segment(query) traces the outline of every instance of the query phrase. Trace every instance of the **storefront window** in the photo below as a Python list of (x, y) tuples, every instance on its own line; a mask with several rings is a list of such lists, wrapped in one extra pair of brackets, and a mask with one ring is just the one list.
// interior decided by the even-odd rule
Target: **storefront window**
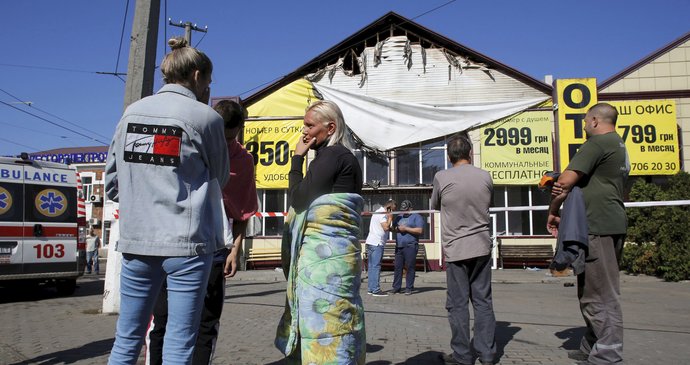
[(446, 169), (445, 145), (445, 141), (441, 139), (436, 141), (425, 144), (423, 144), (421, 149), (422, 153), (422, 183), (427, 184), (432, 184), (436, 172)]
[(385, 156), (374, 154), (367, 154), (366, 157), (366, 167), (364, 170), (365, 183), (366, 182), (373, 184), (374, 180), (378, 182), (380, 186), (385, 186), (389, 185), (389, 159)]
[(408, 185), (416, 185), (420, 183), (420, 167), (419, 158), (420, 148), (407, 148), (405, 149), (400, 149), (396, 150), (396, 168), (398, 184), (402, 186)]
[[(286, 211), (286, 190), (281, 189), (277, 190), (259, 190), (259, 200), (260, 211), (267, 212), (281, 213)], [(262, 232), (258, 235), (263, 236), (281, 236), (282, 234), (284, 223), (284, 217), (262, 217)]]
[(398, 185), (403, 186), (407, 185), (432, 184), (436, 172), (447, 168), (445, 148), (445, 138), (441, 138), (420, 144), (416, 144), (396, 150), (396, 170), (398, 178)]
[[(544, 235), (548, 234), (545, 228), (547, 215), (547, 211), (543, 210), (525, 210), (523, 211), (502, 211), (496, 212), (497, 231), (497, 235)], [(536, 186), (496, 186), (494, 190), (493, 203), (493, 207), (499, 208), (504, 207), (527, 207), (548, 205), (550, 200), (548, 193), (540, 191)]]

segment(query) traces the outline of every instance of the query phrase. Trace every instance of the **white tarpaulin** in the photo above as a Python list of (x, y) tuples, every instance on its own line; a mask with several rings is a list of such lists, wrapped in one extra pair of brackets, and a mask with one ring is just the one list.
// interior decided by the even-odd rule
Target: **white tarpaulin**
[(366, 146), (383, 151), (448, 135), (497, 120), (518, 112), (542, 102), (548, 98), (548, 96), (505, 102), (440, 105), (433, 105), (386, 100), (336, 89), (322, 83), (313, 83), (314, 88), (326, 99), (337, 103), (344, 115), (346, 124)]

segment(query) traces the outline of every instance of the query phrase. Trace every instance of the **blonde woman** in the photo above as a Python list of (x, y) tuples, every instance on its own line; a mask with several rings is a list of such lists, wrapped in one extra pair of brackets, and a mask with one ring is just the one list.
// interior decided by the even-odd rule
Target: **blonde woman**
[[(317, 101), (308, 108), (304, 118), (303, 134), (295, 149), (289, 176), (289, 195), (291, 211), (283, 239), (284, 265), (288, 281), (286, 310), (279, 324), (275, 344), (285, 354), (289, 364), (365, 364), (366, 348), (363, 305), (359, 292), (361, 280), (361, 246), (358, 239), (363, 201), (360, 195), (362, 187), (362, 171), (356, 158), (347, 146), (347, 130), (342, 113), (335, 103), (328, 101)], [(316, 151), (316, 156), (303, 177), (304, 158), (310, 148)]]
[(207, 105), (210, 93), (212, 63), (205, 54), (187, 45), (185, 39), (177, 38), (169, 40), (171, 51), (165, 57), (160, 67), (166, 84), (155, 94), (130, 104), (119, 122), (108, 153), (105, 182), (107, 197), (119, 203), (121, 235), (115, 249), (123, 254), (121, 277), (121, 303), (114, 344), (108, 364), (136, 364), (153, 307), (164, 280), (167, 285), (169, 315), (163, 350), (163, 362), (167, 364), (187, 364), (191, 361), (213, 255), (223, 244), (222, 208), (220, 190), (229, 178), (229, 163), (222, 118)]

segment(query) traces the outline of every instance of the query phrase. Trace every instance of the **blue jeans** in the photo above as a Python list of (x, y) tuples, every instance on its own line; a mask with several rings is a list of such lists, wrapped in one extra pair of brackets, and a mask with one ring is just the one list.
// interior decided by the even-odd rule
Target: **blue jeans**
[(95, 273), (99, 273), (98, 249), (97, 249), (93, 251), (87, 251), (86, 254), (86, 265), (87, 273), (91, 273), (92, 271), (92, 267)]
[(116, 328), (116, 337), (108, 364), (113, 365), (125, 364), (132, 365), (137, 363), (154, 304), (158, 296), (163, 281), (167, 275), (168, 308), (169, 314), (163, 350), (163, 363), (168, 364), (190, 364), (198, 330), (213, 254), (187, 257), (164, 257), (123, 254), (122, 269), (120, 280), (121, 301), (120, 312)]
[(375, 246), (367, 244), (366, 247), (367, 253), (368, 269), (368, 292), (374, 293), (380, 291), (380, 280), (381, 264), (384, 248), (384, 246), (382, 245)]

